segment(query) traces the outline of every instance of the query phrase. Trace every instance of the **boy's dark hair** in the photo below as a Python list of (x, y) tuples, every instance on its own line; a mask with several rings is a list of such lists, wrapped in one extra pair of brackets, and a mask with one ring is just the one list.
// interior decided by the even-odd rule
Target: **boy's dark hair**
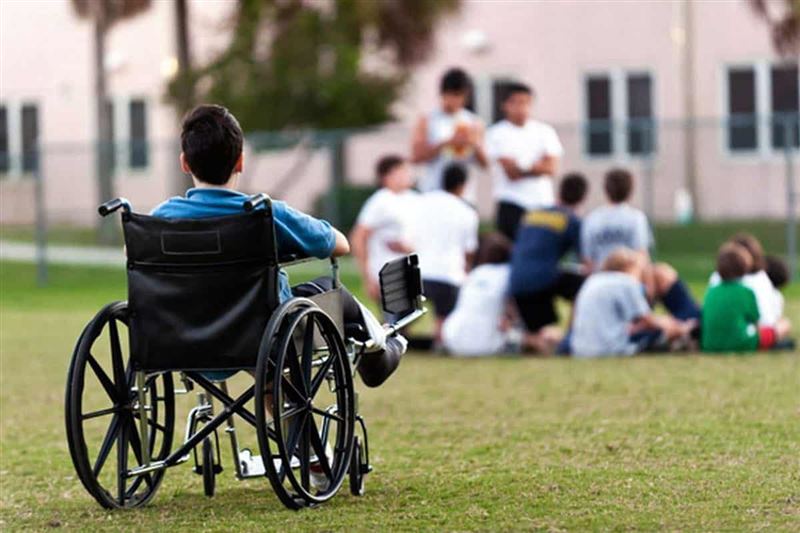
[(750, 259), (747, 249), (735, 242), (729, 242), (722, 245), (718, 253), (717, 260), (717, 270), (722, 280), (726, 281), (738, 279), (742, 277), (748, 272)]
[(191, 110), (183, 120), (181, 136), (181, 147), (185, 160), (194, 176), (200, 181), (215, 185), (223, 185), (228, 182), (235, 166), (242, 152), (243, 144), (243, 133), (237, 120), (226, 108), (216, 105), (200, 105)]
[(559, 198), (561, 203), (571, 207), (580, 204), (585, 198), (588, 191), (588, 182), (583, 174), (575, 172), (564, 175), (562, 179), (559, 188)]
[(502, 99), (502, 103), (506, 101), (515, 94), (522, 93), (532, 96), (534, 96), (534, 92), (532, 88), (528, 85), (524, 83), (520, 82), (511, 82), (505, 85)]
[(471, 90), (472, 84), (470, 77), (462, 68), (449, 68), (443, 75), (440, 81), (440, 93), (467, 93)]
[(512, 243), (506, 236), (497, 232), (492, 232), (480, 235), (478, 251), (475, 262), (476, 266), (484, 264), (500, 264), (509, 262), (511, 257)]
[(465, 184), (467, 180), (467, 173), (466, 168), (462, 165), (454, 162), (446, 167), (443, 173), (443, 187), (445, 191), (452, 193)]
[(775, 288), (780, 289), (788, 283), (790, 278), (789, 268), (787, 262), (780, 257), (773, 255), (767, 255), (765, 258), (765, 271), (771, 282)]
[(379, 185), (382, 185), (385, 177), (397, 167), (405, 163), (405, 159), (398, 155), (392, 154), (381, 157), (377, 163), (375, 169), (377, 180)]
[(736, 243), (745, 248), (752, 257), (751, 273), (755, 273), (765, 268), (764, 251), (760, 241), (752, 234), (744, 232), (739, 232), (731, 238), (731, 241)]
[(616, 203), (624, 202), (628, 200), (631, 194), (633, 187), (633, 176), (628, 170), (618, 168), (610, 170), (606, 173), (604, 187), (608, 198), (611, 202)]

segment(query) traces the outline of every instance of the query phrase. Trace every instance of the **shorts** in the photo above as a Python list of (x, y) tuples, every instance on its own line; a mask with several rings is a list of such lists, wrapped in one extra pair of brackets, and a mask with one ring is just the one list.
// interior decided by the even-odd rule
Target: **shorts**
[(570, 301), (574, 300), (586, 277), (571, 271), (564, 270), (559, 272), (554, 283), (545, 290), (528, 293), (513, 295), (518, 311), (528, 331), (536, 333), (543, 327), (557, 323), (559, 319), (555, 306), (555, 297), (559, 296)]
[(506, 201), (501, 201), (497, 204), (496, 213), (496, 229), (501, 233), (507, 237), (513, 242), (515, 238), (521, 220), (526, 211), (523, 207)]
[(759, 341), (758, 348), (761, 350), (768, 350), (773, 347), (776, 343), (777, 339), (775, 328), (767, 326), (759, 326), (758, 331), (758, 335)]
[(433, 302), (436, 317), (442, 319), (446, 318), (453, 310), (455, 307), (459, 291), (459, 287), (449, 283), (431, 280), (423, 280), (423, 288), (426, 299)]

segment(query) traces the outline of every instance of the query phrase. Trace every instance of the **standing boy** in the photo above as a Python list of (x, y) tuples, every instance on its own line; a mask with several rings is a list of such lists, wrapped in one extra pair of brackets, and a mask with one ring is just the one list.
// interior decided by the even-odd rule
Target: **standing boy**
[(455, 306), (459, 291), (478, 245), (478, 232), (479, 218), (476, 210), (463, 199), (467, 178), (466, 168), (458, 164), (452, 164), (444, 170), (444, 190), (428, 192), (422, 195), (418, 203), (414, 237), (417, 252), (419, 256), (425, 295), (433, 303), (436, 318), (435, 341), (439, 344), (442, 323)]
[(502, 106), (505, 119), (490, 127), (487, 133), (487, 152), (490, 158), (494, 184), (494, 196), (497, 202), (496, 215), (496, 228), (511, 240), (515, 238), (520, 219), (527, 210), (550, 207), (555, 203), (553, 181), (563, 149), (555, 130), (549, 125), (530, 118), (534, 96), (531, 87), (521, 83), (514, 83), (507, 87)]
[(420, 195), (411, 190), (412, 180), (409, 166), (401, 156), (389, 155), (381, 158), (376, 165), (376, 175), (380, 189), (373, 194), (363, 206), (350, 236), (353, 246), (353, 254), (356, 259), (369, 296), (376, 301), (380, 299), (379, 273), (384, 264), (412, 252), (413, 248), (411, 233), (414, 216), (413, 212), (415, 199)]
[[(420, 118), (414, 128), (412, 140), (412, 163), (425, 163), (425, 171), (418, 181), (418, 187), (421, 192), (443, 189), (443, 171), (450, 163), (457, 162), (465, 165), (474, 162), (482, 168), (487, 166), (487, 159), (483, 149), (483, 124), (476, 114), (465, 107), (472, 91), (472, 83), (466, 72), (459, 68), (450, 68), (442, 77), (440, 83), (440, 106), (427, 115)], [(474, 180), (468, 180), (466, 198), (471, 202), (476, 199)]]

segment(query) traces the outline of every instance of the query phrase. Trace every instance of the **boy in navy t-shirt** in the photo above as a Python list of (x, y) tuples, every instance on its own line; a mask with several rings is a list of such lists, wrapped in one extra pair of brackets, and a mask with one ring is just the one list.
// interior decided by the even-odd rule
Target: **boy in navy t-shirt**
[(512, 253), (509, 291), (516, 303), (520, 315), (531, 334), (558, 322), (554, 301), (557, 295), (572, 301), (583, 283), (584, 275), (574, 269), (566, 268), (560, 265), (561, 260), (569, 251), (579, 251), (580, 221), (575, 213), (587, 195), (588, 183), (582, 174), (572, 173), (564, 177), (559, 187), (559, 201), (558, 206), (530, 211), (523, 216)]
[[(243, 133), (235, 117), (223, 107), (215, 105), (200, 105), (188, 114), (182, 125), (180, 162), (182, 171), (191, 175), (195, 187), (188, 190), (185, 197), (173, 197), (160, 204), (150, 214), (155, 217), (183, 219), (215, 217), (243, 213), (243, 205), (248, 196), (236, 190), (239, 176), (243, 169)], [(317, 219), (295, 209), (280, 201), (272, 201), (273, 215), (277, 245), (280, 255), (295, 254), (323, 259), (348, 254), (350, 249), (347, 238), (326, 221)], [(344, 325), (357, 325), (364, 334), (360, 341), (374, 340), (374, 349), (363, 358), (358, 370), (367, 386), (377, 386), (387, 379), (399, 364), (400, 357), (406, 352), (407, 341), (398, 334), (386, 339), (383, 328), (373, 315), (347, 291), (342, 289)], [(290, 288), (286, 272), (280, 271), (279, 295), (282, 302), (295, 295), (308, 296), (332, 289), (332, 278), (324, 277)]]

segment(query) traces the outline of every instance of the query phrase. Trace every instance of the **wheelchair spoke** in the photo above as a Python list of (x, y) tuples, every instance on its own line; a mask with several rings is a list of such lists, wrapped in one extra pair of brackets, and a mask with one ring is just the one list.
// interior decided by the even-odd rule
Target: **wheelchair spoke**
[(313, 398), (316, 394), (324, 381), (330, 368), (335, 360), (335, 357), (332, 355), (328, 355), (324, 362), (322, 366), (314, 377), (312, 381), (310, 389), (309, 396)]
[(93, 355), (89, 354), (87, 357), (87, 361), (109, 397), (115, 404), (119, 401), (119, 392), (114, 384), (96, 360)]
[(303, 412), (307, 410), (306, 405), (300, 405), (302, 406), (297, 406), (281, 414), (280, 417), (281, 420), (286, 420), (294, 417)]
[(91, 412), (90, 413), (82, 414), (81, 417), (82, 420), (86, 420), (99, 417), (104, 416), (111, 414), (118, 413), (120, 410), (120, 408), (116, 406), (109, 408)]
[[(157, 430), (163, 432), (161, 433), (165, 433), (167, 432), (167, 428), (148, 417), (147, 420), (148, 425)], [(140, 418), (138, 412), (134, 412), (133, 417), (138, 420)]]
[(289, 368), (291, 378), (296, 389), (300, 391), (303, 398), (304, 398), (307, 391), (300, 366), (300, 361), (298, 360), (296, 347), (294, 346), (294, 342), (289, 342), (289, 350), (286, 356), (286, 363)]
[(128, 425), (124, 421), (118, 435), (117, 446), (117, 457), (118, 461), (117, 482), (119, 504), (124, 507), (126, 492), (126, 477), (128, 453)]
[(311, 375), (313, 354), (314, 342), (314, 335), (315, 321), (311, 315), (306, 320), (306, 328), (304, 334), (302, 357), (303, 380), (306, 386), (306, 390), (310, 396), (314, 396), (311, 392)]
[[(283, 382), (289, 387), (283, 390), (289, 395), (293, 397), (294, 401), (301, 403), (305, 403), (305, 396), (298, 390), (287, 376), (283, 375)], [(267, 394), (271, 394), (271, 390), (264, 393)]]
[(333, 481), (333, 474), (326, 454), (326, 450), (319, 433), (316, 423), (313, 418), (313, 416), (310, 416), (309, 428), (309, 432), (311, 439), (311, 444), (324, 473), (329, 480)]
[(328, 411), (320, 409), (314, 406), (311, 407), (312, 412), (326, 418), (339, 422), (344, 423), (344, 419), (341, 417)]
[(119, 390), (120, 396), (125, 397), (125, 390), (122, 388), (128, 386), (128, 382), (123, 361), (119, 337), (116, 320), (110, 319), (108, 323), (110, 344), (113, 368), (114, 380)]
[(291, 469), (291, 460), (295, 453), (299, 438), (305, 426), (307, 416), (302, 416), (294, 423), (295, 431), (289, 435), (289, 438), (285, 440), (286, 446), (286, 452), (288, 459), (288, 463), (283, 462), (279, 471), (279, 476), (283, 482), (287, 468)]
[(301, 486), (308, 492), (310, 485), (310, 439), (311, 421), (306, 420), (302, 432), (302, 437), (300, 443), (299, 457), (300, 461)]
[[(139, 465), (144, 465), (140, 437), (136, 429), (132, 427), (130, 430), (130, 444)], [(133, 484), (128, 490), (129, 497), (133, 497), (135, 494), (143, 479), (151, 490), (153, 486), (152, 477), (150, 473), (143, 474), (139, 474)]]
[(120, 429), (120, 415), (115, 414), (110, 422), (108, 430), (101, 445), (100, 449), (93, 468), (93, 474), (95, 478), (98, 478), (117, 437)]

